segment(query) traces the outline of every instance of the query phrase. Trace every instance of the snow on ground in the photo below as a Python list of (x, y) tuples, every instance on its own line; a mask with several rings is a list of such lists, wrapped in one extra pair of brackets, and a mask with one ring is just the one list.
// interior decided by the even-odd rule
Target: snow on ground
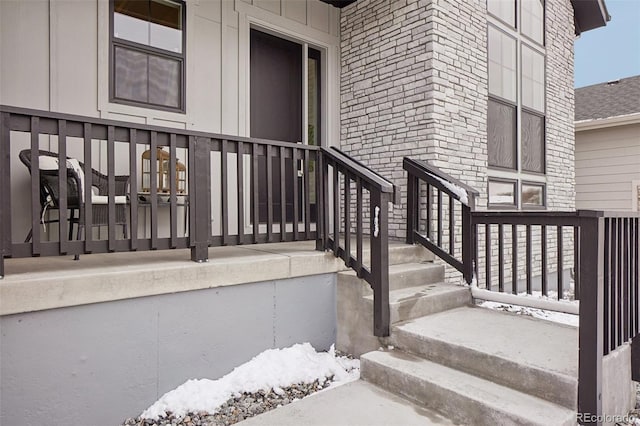
[(316, 379), (323, 383), (333, 375), (332, 387), (359, 379), (360, 371), (360, 364), (359, 360), (336, 356), (333, 345), (329, 352), (317, 352), (308, 342), (287, 348), (266, 350), (221, 378), (216, 380), (205, 379), (189, 380), (177, 388), (165, 394), (155, 403), (141, 414), (143, 418), (157, 419), (170, 410), (178, 419), (190, 412), (202, 412), (215, 413), (222, 404), (235, 395), (256, 392), (260, 390), (282, 392), (282, 388), (298, 383), (313, 383)]
[(504, 311), (551, 321), (558, 323), (565, 324), (577, 327), (579, 324), (579, 316), (565, 313), (515, 305), (489, 301), (479, 302), (478, 305), (485, 308)]

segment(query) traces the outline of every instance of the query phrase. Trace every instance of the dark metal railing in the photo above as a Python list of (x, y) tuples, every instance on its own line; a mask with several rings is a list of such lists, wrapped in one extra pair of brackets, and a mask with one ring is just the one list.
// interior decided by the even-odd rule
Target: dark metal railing
[[(557, 300), (564, 299), (569, 291), (567, 272), (573, 273), (575, 290), (569, 297), (579, 299), (579, 272), (578, 264), (579, 218), (576, 212), (516, 212), (474, 211), (472, 217), (473, 239), (476, 245), (473, 250), (476, 263), (477, 284), (487, 290), (501, 292), (509, 292), (515, 295), (525, 293), (530, 295), (537, 291), (544, 296), (549, 296), (551, 291), (557, 292)], [(551, 269), (555, 269), (555, 274), (549, 274)], [(568, 265), (572, 267), (569, 271)]]
[[(317, 250), (331, 250), (374, 289), (374, 333), (382, 337), (389, 334), (388, 275), (388, 204), (395, 189), (393, 185), (360, 163), (338, 150), (292, 143), (237, 137), (4, 106), (0, 106), (0, 277), (4, 276), (4, 259), (37, 256), (81, 255), (95, 253), (190, 248), (192, 261), (207, 261), (210, 246), (315, 240)], [(23, 187), (11, 179), (26, 179), (27, 173), (31, 176)], [(24, 243), (17, 235), (31, 228)], [(369, 264), (362, 247), (367, 243), (369, 247)]]
[[(404, 157), (403, 168), (408, 172), (407, 199), (407, 236), (406, 240), (408, 244), (420, 243), (457, 270), (462, 273), (467, 283), (471, 283), (473, 278), (473, 271), (471, 231), (471, 214), (475, 205), (475, 199), (478, 195), (477, 191), (425, 162)], [(456, 246), (456, 241), (461, 242), (460, 246)]]
[[(390, 324), (389, 303), (388, 207), (388, 203), (392, 202), (395, 191), (394, 185), (370, 169), (335, 148), (321, 148), (322, 185), (321, 204), (326, 207), (323, 211), (322, 225), (318, 243), (320, 247), (333, 251), (335, 256), (343, 259), (346, 265), (354, 270), (359, 278), (364, 279), (372, 286), (374, 297), (374, 336), (388, 336)], [(363, 246), (368, 242), (369, 246), (368, 266)], [(355, 257), (353, 245), (355, 243)]]
[[(511, 293), (512, 303), (528, 304), (532, 300), (515, 297), (522, 292), (530, 294), (538, 290), (547, 297), (554, 288), (558, 299), (563, 298), (569, 279), (565, 275), (566, 266), (572, 267), (575, 290), (574, 298), (580, 301), (577, 311), (579, 315), (579, 343), (578, 412), (590, 415), (582, 418), (596, 419), (602, 416), (602, 357), (630, 341), (639, 348), (640, 320), (640, 213), (587, 211), (567, 212), (507, 212), (466, 210), (468, 219), (461, 220), (462, 260), (453, 256), (454, 250), (443, 234), (444, 223), (449, 222), (448, 235), (458, 232), (447, 213), (443, 214), (442, 191), (449, 196), (449, 210), (454, 211), (450, 204), (460, 191), (446, 191), (452, 186), (461, 188), (469, 194), (476, 193), (432, 166), (405, 158), (405, 170), (409, 172), (408, 199), (408, 241), (421, 243), (465, 275), (466, 282), (471, 283), (474, 296), (487, 297), (487, 289), (490, 294)], [(640, 355), (632, 354), (632, 371), (640, 370)], [(426, 206), (426, 214), (421, 217), (420, 196)], [(427, 182), (426, 192), (420, 186), (420, 179)], [(429, 186), (437, 187), (435, 195)], [(426, 221), (420, 229), (420, 220)], [(479, 244), (483, 236), (485, 244)], [(533, 282), (537, 274), (539, 281)], [(551, 276), (555, 281), (552, 287)]]

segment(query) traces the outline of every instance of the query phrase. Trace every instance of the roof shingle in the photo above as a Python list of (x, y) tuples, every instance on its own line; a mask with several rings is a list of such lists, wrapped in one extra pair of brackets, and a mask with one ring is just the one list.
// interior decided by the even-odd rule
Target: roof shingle
[(640, 112), (640, 75), (609, 82), (575, 89), (575, 121), (607, 118), (631, 114)]

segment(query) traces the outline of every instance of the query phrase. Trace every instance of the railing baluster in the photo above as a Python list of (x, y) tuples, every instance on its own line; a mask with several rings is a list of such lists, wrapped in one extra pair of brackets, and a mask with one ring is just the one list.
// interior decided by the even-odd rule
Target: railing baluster
[(228, 225), (229, 218), (228, 213), (229, 208), (228, 177), (228, 140), (223, 139), (221, 145), (221, 219), (222, 241), (223, 246), (228, 244), (229, 238), (229, 223)]
[(633, 325), (634, 323), (633, 332), (634, 336), (640, 332), (640, 305), (639, 307), (640, 289), (639, 271), (640, 265), (640, 239), (639, 241), (640, 233), (639, 226), (640, 224), (638, 218), (632, 219), (633, 226), (633, 230), (631, 243), (632, 249), (631, 267), (633, 295), (632, 297), (633, 311)]
[[(11, 166), (11, 155), (10, 124), (11, 118), (10, 113), (0, 112), (0, 278), (3, 278), (5, 274), (4, 263), (4, 257), (10, 255), (12, 251), (11, 244), (12, 244), (11, 209), (11, 178), (10, 174)], [(40, 206), (39, 197), (33, 206)], [(39, 208), (32, 208), (32, 211), (39, 211)], [(40, 182), (38, 177), (35, 182)]]
[(491, 249), (491, 225), (487, 223), (485, 226), (485, 276), (485, 280), (486, 284), (485, 286), (487, 290), (492, 290), (491, 282), (492, 284), (491, 269), (492, 258)]
[(66, 159), (67, 159), (66, 132), (66, 120), (58, 120), (58, 151), (59, 155), (58, 159), (59, 173), (59, 205), (59, 239), (60, 253), (64, 254), (68, 253), (68, 241), (70, 238), (68, 234), (72, 228), (69, 223), (74, 215), (73, 210), (69, 214), (69, 222), (67, 221), (68, 201), (68, 171)]
[(364, 263), (363, 258), (363, 191), (362, 182), (360, 177), (356, 177), (356, 236), (357, 234), (356, 241), (357, 245), (356, 250), (356, 256), (357, 262), (356, 267), (356, 271), (359, 277), (361, 276), (363, 263)]
[(293, 234), (293, 241), (298, 241), (299, 237), (299, 232), (298, 228), (299, 222), (299, 197), (298, 190), (299, 192), (298, 178), (299, 180), (298, 173), (299, 168), (298, 159), (298, 150), (294, 146), (291, 150), (292, 156), (292, 172), (293, 194), (293, 218), (292, 222)]
[(109, 251), (115, 251), (116, 240), (115, 227), (116, 229), (115, 221), (115, 191), (116, 193), (115, 184), (115, 128), (109, 125), (108, 129), (107, 152), (108, 199), (108, 229)]
[(617, 219), (615, 218), (610, 218), (611, 230), (611, 249), (610, 253), (611, 259), (611, 281), (610, 285), (611, 291), (611, 305), (612, 325), (611, 329), (612, 339), (612, 348), (619, 346), (618, 331), (620, 329), (619, 316), (620, 308), (619, 310), (618, 273), (618, 268), (619, 248), (618, 238)]
[(518, 260), (517, 262), (518, 254), (518, 246), (517, 229), (517, 225), (513, 224), (512, 227), (512, 294), (517, 295), (518, 293), (517, 283), (518, 277)]
[(176, 171), (177, 162), (176, 153), (176, 133), (170, 133), (170, 167), (169, 171), (170, 187), (170, 228), (171, 248), (177, 248), (177, 191), (176, 178), (177, 180)]
[(449, 199), (449, 253), (454, 256), (455, 240), (454, 222), (455, 216), (454, 201), (453, 197), (449, 195), (448, 197)]
[[(90, 123), (84, 123), (84, 172), (84, 186), (83, 190), (84, 194), (84, 206), (81, 211), (84, 217), (78, 219), (83, 222), (84, 229), (85, 249), (84, 247), (85, 253), (90, 253), (92, 250), (93, 233), (91, 232), (92, 228), (93, 212), (92, 197), (93, 175), (91, 171), (93, 169), (92, 162), (92, 127)], [(78, 225), (78, 240), (80, 237), (80, 222)], [(131, 176), (135, 176), (133, 173)]]
[(432, 192), (431, 185), (427, 183), (426, 186), (426, 236), (428, 240), (432, 238), (431, 232), (432, 210)]
[(580, 235), (579, 231), (578, 226), (573, 226), (574, 232), (574, 275), (573, 279), (574, 283), (574, 300), (579, 300), (580, 286), (580, 281), (579, 270), (580, 272), (579, 263), (579, 259)]
[(526, 290), (527, 294), (532, 294), (532, 269), (533, 265), (532, 258), (532, 232), (531, 225), (527, 223), (526, 228)]
[(252, 147), (252, 167), (251, 171), (252, 177), (252, 206), (253, 216), (253, 243), (257, 243), (259, 234), (259, 177), (259, 145), (253, 142)]
[(504, 292), (504, 240), (503, 242), (504, 236), (504, 231), (503, 224), (500, 223), (498, 226), (498, 257), (499, 279), (499, 283), (498, 288), (499, 292)]
[[(41, 253), (40, 209), (40, 176), (39, 153), (39, 138), (40, 126), (39, 117), (31, 117), (31, 132), (30, 136), (31, 146), (31, 208), (32, 214), (31, 227), (32, 255), (37, 256)], [(60, 209), (58, 212), (60, 218)], [(8, 168), (7, 173), (11, 170)]]
[(616, 302), (618, 313), (617, 342), (617, 346), (624, 344), (623, 335), (624, 322), (623, 305), (623, 273), (623, 260), (624, 252), (623, 239), (622, 218), (616, 218), (617, 236), (617, 254), (616, 259), (617, 263), (616, 268), (617, 266), (617, 298)]
[(623, 257), (622, 261), (623, 263), (623, 304), (622, 302), (623, 310), (623, 342), (628, 342), (631, 336), (629, 327), (630, 319), (630, 292), (629, 261), (630, 251), (628, 218), (621, 218), (623, 237), (623, 251), (622, 249)]
[[(611, 245), (612, 240), (611, 225), (611, 220), (608, 218), (604, 218), (604, 246), (603, 277), (603, 316), (604, 320), (603, 337), (604, 354), (608, 354), (611, 349), (614, 342), (612, 340), (613, 335), (611, 331), (613, 324), (612, 314), (613, 310), (611, 302), (613, 294), (612, 293), (612, 267), (611, 269), (612, 251), (613, 247)], [(585, 247), (581, 245), (581, 251), (585, 249)]]
[(564, 264), (563, 257), (563, 226), (557, 226), (557, 296), (558, 300), (562, 299), (564, 290), (564, 273), (563, 268)]
[[(310, 179), (312, 175), (310, 156), (310, 150), (304, 150), (303, 180), (304, 188), (304, 226), (306, 239), (311, 239), (311, 206), (310, 197), (311, 193), (310, 191), (311, 187), (310, 183)], [(316, 206), (319, 195), (316, 191)], [(315, 167), (318, 168), (318, 162), (315, 160)], [(318, 231), (319, 226), (316, 226), (316, 231)]]
[(416, 215), (417, 207), (419, 203), (418, 191), (419, 187), (417, 178), (410, 173), (409, 172), (407, 182), (407, 210), (406, 233), (406, 244), (414, 244), (414, 231), (418, 231), (417, 226), (419, 219), (419, 215)]
[(154, 250), (158, 248), (158, 223), (157, 219), (158, 211), (157, 180), (158, 176), (157, 163), (157, 152), (158, 148), (157, 141), (157, 132), (151, 130), (150, 137), (150, 208), (151, 212), (150, 216), (151, 234), (151, 249)]
[[(138, 158), (137, 151), (137, 134), (136, 129), (130, 129), (129, 153), (130, 171), (130, 177), (129, 181), (130, 189), (130, 247), (134, 252), (138, 247), (138, 199), (137, 162)], [(85, 230), (85, 238), (89, 237), (88, 234)], [(85, 156), (87, 152), (87, 147), (85, 147)], [(91, 145), (89, 139), (89, 151)], [(87, 214), (87, 219), (90, 217)]]
[(541, 288), (543, 296), (548, 296), (548, 270), (547, 247), (547, 229), (546, 225), (541, 225), (541, 275), (542, 273), (541, 281), (542, 279)]
[(440, 248), (442, 245), (443, 223), (442, 194), (441, 189), (437, 189), (437, 206), (438, 210), (437, 229), (437, 243)]
[(343, 259), (347, 267), (351, 267), (350, 241), (351, 235), (350, 229), (351, 225), (350, 208), (351, 199), (350, 188), (350, 178), (349, 174), (345, 170), (344, 177), (344, 212), (345, 222), (344, 229), (345, 239), (343, 255)]
[(286, 165), (285, 156), (286, 152), (284, 147), (280, 147), (279, 154), (280, 162), (280, 230), (280, 241), (286, 241), (286, 222), (287, 224), (286, 215)]
[(237, 213), (238, 245), (244, 244), (244, 217), (245, 213), (244, 208), (244, 146), (242, 142), (238, 142), (237, 145)]
[(266, 185), (267, 189), (267, 242), (273, 242), (273, 187), (275, 183), (273, 180), (273, 168), (271, 154), (271, 148), (270, 144), (265, 146), (266, 152), (265, 152), (267, 175), (267, 181)]
[(340, 198), (339, 175), (339, 169), (336, 163), (334, 163), (333, 170), (333, 189), (334, 225), (334, 233), (333, 250), (336, 257), (338, 256), (339, 243), (340, 239), (339, 233), (340, 223)]

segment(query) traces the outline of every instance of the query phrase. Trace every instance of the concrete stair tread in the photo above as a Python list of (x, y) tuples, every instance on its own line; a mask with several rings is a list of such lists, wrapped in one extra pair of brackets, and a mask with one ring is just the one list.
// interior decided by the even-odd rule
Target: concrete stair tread
[(386, 389), (396, 392), (409, 399), (435, 409), (454, 421), (477, 425), (485, 424), (516, 425), (524, 424), (541, 425), (562, 425), (575, 423), (575, 412), (570, 409), (469, 374), (397, 350), (368, 352), (361, 357), (363, 378)]
[(450, 345), (464, 347), (477, 352), (504, 359), (529, 367), (548, 371), (571, 378), (577, 378), (578, 365), (578, 329), (574, 327), (482, 308), (469, 306), (454, 309), (415, 319), (394, 326), (392, 333), (412, 334), (417, 338), (445, 341)]
[[(389, 298), (390, 304), (395, 304), (410, 301), (418, 298), (435, 296), (447, 293), (465, 292), (468, 293), (468, 288), (461, 286), (440, 282), (437, 283), (433, 283), (393, 290), (389, 291)], [(366, 298), (373, 300), (373, 295), (366, 296)]]
[[(444, 267), (431, 261), (425, 261), (421, 262), (411, 262), (389, 265), (389, 286), (392, 291), (404, 288), (439, 282), (443, 280), (444, 276)], [(356, 277), (356, 272), (352, 270), (347, 270), (339, 273), (342, 280), (352, 282), (356, 285), (363, 282)], [(370, 287), (366, 290), (370, 295)]]

